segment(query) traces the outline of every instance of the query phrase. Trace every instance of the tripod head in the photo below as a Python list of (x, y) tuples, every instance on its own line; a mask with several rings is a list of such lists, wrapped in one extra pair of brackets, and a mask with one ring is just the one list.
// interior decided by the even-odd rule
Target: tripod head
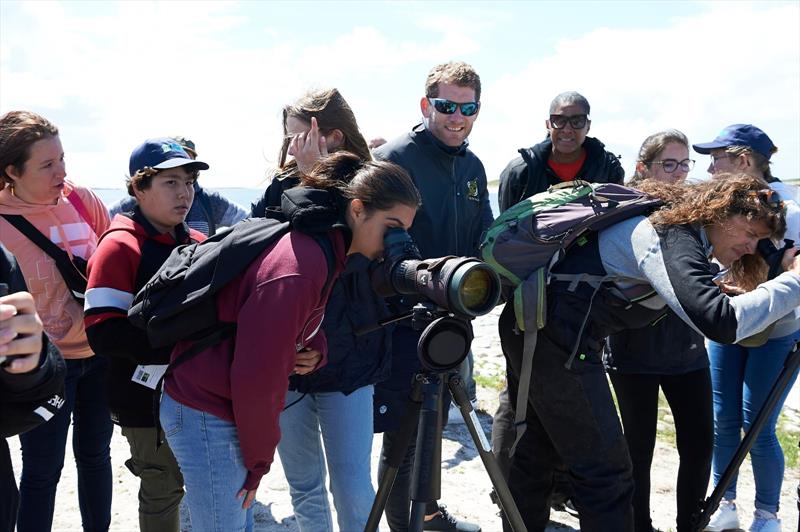
[(425, 302), (415, 305), (411, 312), (412, 328), (417, 331), (422, 330), (417, 349), (419, 361), (425, 370), (436, 373), (443, 373), (457, 368), (468, 355), (473, 337), (472, 328), (467, 318), (456, 315), (449, 311), (430, 303)]
[(363, 335), (378, 329), (383, 326), (410, 318), (412, 328), (416, 331), (422, 331), (418, 346), (418, 356), (421, 364), (426, 371), (437, 373), (443, 373), (458, 367), (464, 359), (468, 355), (473, 338), (473, 334), (469, 317), (457, 315), (430, 302), (421, 302), (414, 306), (411, 311), (384, 319), (356, 331), (356, 335)]

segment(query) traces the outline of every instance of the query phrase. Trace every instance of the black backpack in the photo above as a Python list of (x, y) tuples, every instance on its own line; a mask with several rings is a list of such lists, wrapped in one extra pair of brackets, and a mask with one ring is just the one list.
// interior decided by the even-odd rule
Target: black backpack
[(323, 293), (329, 288), (334, 270), (334, 251), (327, 231), (338, 226), (338, 212), (327, 191), (301, 188), (284, 198), (284, 210), (273, 218), (246, 219), (202, 242), (177, 247), (156, 273), (135, 296), (127, 316), (134, 325), (147, 331), (148, 340), (153, 347), (169, 346), (183, 340), (196, 342), (190, 350), (198, 352), (233, 335), (236, 329), (236, 323), (223, 323), (218, 320), (216, 298), (218, 292), (244, 271), (269, 246), (292, 229), (302, 230), (314, 237), (324, 252), (328, 266), (328, 277), (323, 289)]

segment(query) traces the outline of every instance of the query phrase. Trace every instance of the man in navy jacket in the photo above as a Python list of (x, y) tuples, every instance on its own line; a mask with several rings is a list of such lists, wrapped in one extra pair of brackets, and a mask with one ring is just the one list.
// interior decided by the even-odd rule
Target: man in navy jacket
[[(422, 204), (409, 231), (423, 257), (430, 258), (448, 255), (477, 256), (482, 234), (493, 220), (488, 194), (486, 174), (482, 163), (468, 147), (467, 139), (480, 110), (480, 78), (472, 67), (462, 62), (452, 62), (435, 66), (427, 76), (424, 98), (419, 102), (424, 121), (407, 133), (375, 149), (375, 157), (396, 163), (409, 172), (422, 196)], [(375, 431), (384, 431), (382, 456), (387, 457), (397, 437), (397, 428), (410, 387), (413, 374), (421, 369), (416, 353), (420, 332), (412, 330), (409, 323), (402, 322), (396, 327), (393, 337), (392, 373), (390, 379), (376, 386), (375, 397), (376, 416)], [(406, 530), (409, 519), (409, 486), (415, 445), (411, 443), (404, 464), (399, 470), (386, 507), (387, 520), (392, 530)], [(423, 530), (480, 531), (478, 525), (456, 520), (434, 501), (428, 501)], [(397, 310), (408, 310), (413, 302), (401, 299), (393, 302)], [(382, 459), (378, 475), (383, 476), (385, 467)], [(471, 367), (467, 372), (467, 383), (470, 388), (471, 373)], [(474, 399), (474, 381), (468, 393)]]

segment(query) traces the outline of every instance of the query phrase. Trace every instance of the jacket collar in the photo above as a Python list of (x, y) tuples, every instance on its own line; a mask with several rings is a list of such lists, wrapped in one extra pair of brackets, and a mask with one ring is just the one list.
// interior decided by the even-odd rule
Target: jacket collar
[(468, 148), (468, 140), (465, 140), (459, 147), (451, 147), (444, 144), (431, 133), (423, 122), (412, 128), (413, 136), (420, 141), (421, 144), (429, 146), (435, 149), (445, 155), (450, 157), (461, 156), (465, 156)]
[[(171, 234), (159, 232), (147, 219), (142, 213), (138, 203), (131, 212), (122, 214), (130, 217), (133, 221), (140, 225), (145, 231), (148, 237), (159, 240), (165, 236), (172, 238)], [(190, 238), (189, 229), (185, 222), (175, 226), (175, 236), (174, 241), (182, 244), (190, 242)]]

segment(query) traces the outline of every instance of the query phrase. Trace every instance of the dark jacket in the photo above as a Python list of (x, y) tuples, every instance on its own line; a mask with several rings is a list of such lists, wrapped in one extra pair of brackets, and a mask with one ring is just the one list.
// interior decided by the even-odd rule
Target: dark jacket
[[(477, 256), (482, 235), (493, 221), (483, 164), (467, 146), (466, 142), (457, 148), (448, 147), (437, 140), (421, 123), (407, 133), (374, 150), (376, 158), (394, 162), (408, 171), (420, 192), (422, 202), (409, 231), (424, 259), (449, 255)], [(375, 431), (396, 430), (402, 415), (411, 385), (411, 375), (421, 368), (417, 353), (417, 344), (421, 331), (412, 330), (408, 320), (399, 323), (393, 335), (392, 369), (390, 378), (376, 387), (375, 398)], [(413, 298), (395, 298), (391, 304), (397, 312), (406, 310), (414, 303)]]
[[(518, 150), (521, 156), (512, 160), (501, 173), (498, 197), (501, 213), (524, 198), (547, 190), (550, 186), (562, 182), (547, 163), (552, 151), (552, 141), (548, 138), (542, 142), (531, 147)], [(598, 183), (622, 183), (624, 179), (624, 171), (617, 156), (605, 150), (604, 144), (595, 138), (586, 136), (583, 147), (586, 151), (586, 160), (576, 176), (577, 179)]]
[(642, 328), (626, 330), (610, 336), (608, 340), (605, 363), (608, 371), (624, 374), (679, 374), (691, 372), (708, 367), (709, 363), (703, 337), (670, 311), (663, 319), (651, 325)]
[[(355, 330), (373, 324), (388, 315), (385, 301), (372, 290), (368, 273), (370, 261), (362, 255), (356, 254), (348, 257), (345, 269), (334, 284), (326, 307), (323, 325), (328, 345), (328, 364), (316, 371), (304, 376), (295, 375), (290, 378), (290, 389), (304, 393), (327, 392), (339, 391), (348, 394), (363, 386), (374, 384), (388, 378), (390, 367), (392, 326), (384, 327), (366, 334), (356, 336)], [(294, 174), (275, 176), (260, 199), (251, 206), (253, 217), (274, 216), (270, 211), (281, 208), (281, 194), (299, 184), (299, 178)]]
[(410, 174), (422, 197), (422, 204), (417, 212), (409, 233), (415, 241), (423, 257), (428, 258), (450, 255), (463, 256), (477, 256), (482, 234), (493, 221), (488, 192), (486, 174), (482, 163), (468, 147), (466, 142), (458, 148), (449, 148), (437, 140), (421, 123), (407, 133), (377, 148), (374, 152), (376, 158), (390, 161), (402, 167)]
[(85, 305), (85, 321), (87, 338), (95, 353), (110, 358), (108, 385), (109, 408), (114, 422), (124, 427), (155, 427), (153, 407), (153, 389), (131, 380), (139, 365), (161, 365), (169, 363), (171, 348), (151, 348), (145, 331), (134, 326), (127, 318), (127, 313), (134, 296), (155, 273), (178, 245), (205, 239), (204, 235), (188, 228), (185, 224), (177, 226), (175, 239), (168, 233), (160, 233), (142, 215), (139, 207), (135, 206), (132, 212), (116, 215), (89, 262), (89, 277)]
[[(0, 437), (4, 438), (25, 432), (46, 421), (58, 412), (64, 403), (64, 380), (66, 371), (64, 361), (56, 348), (48, 340), (47, 336), (43, 334), (43, 343), (38, 367), (32, 371), (22, 374), (12, 374), (0, 368)], [(0, 245), (0, 283), (7, 284), (10, 293), (26, 291), (25, 283), (16, 262), (6, 249)]]

